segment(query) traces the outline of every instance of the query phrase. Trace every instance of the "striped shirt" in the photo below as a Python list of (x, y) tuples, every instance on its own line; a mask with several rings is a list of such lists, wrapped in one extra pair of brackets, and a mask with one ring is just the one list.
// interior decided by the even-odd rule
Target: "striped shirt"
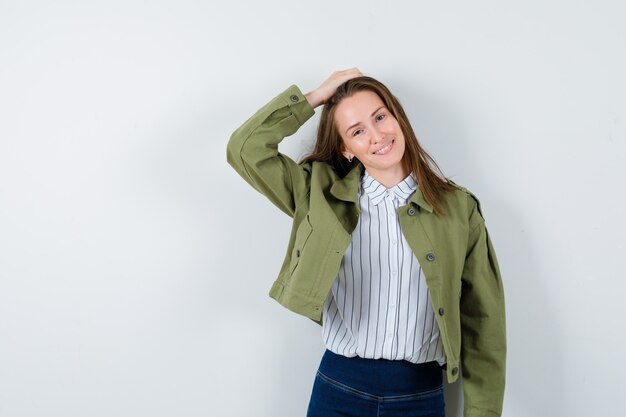
[(415, 363), (436, 361), (442, 366), (446, 361), (427, 286), (418, 261), (402, 234), (397, 211), (399, 207), (406, 204), (418, 186), (412, 173), (389, 190), (373, 178), (365, 169), (357, 192), (361, 213), (350, 244), (344, 254), (338, 275), (330, 290), (323, 307), (322, 338), (326, 348), (335, 353), (350, 357), (356, 356), (373, 359), (405, 360)]

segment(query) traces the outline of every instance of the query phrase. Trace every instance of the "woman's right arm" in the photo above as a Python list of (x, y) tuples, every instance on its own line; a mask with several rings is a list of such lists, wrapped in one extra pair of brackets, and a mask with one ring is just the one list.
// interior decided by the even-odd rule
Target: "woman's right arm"
[(278, 145), (284, 138), (293, 134), (314, 114), (314, 108), (296, 85), (291, 85), (259, 110), (233, 132), (227, 145), (227, 161), (246, 182), (269, 199), (275, 205), (291, 217), (294, 216), (296, 205), (308, 192), (310, 173), (306, 166), (299, 165), (288, 156), (278, 152)]
[(310, 118), (314, 115), (314, 108), (326, 102), (334, 93), (340, 84), (351, 78), (362, 75), (356, 68), (335, 72), (316, 89), (304, 95), (295, 84), (289, 87), (261, 108), (238, 128), (233, 132), (227, 145), (227, 161), (246, 182), (269, 199), (274, 205), (293, 218), (297, 204), (308, 194), (310, 182), (310, 166), (306, 164), (299, 165), (288, 156), (278, 151), (278, 145), (284, 138), (293, 134)]

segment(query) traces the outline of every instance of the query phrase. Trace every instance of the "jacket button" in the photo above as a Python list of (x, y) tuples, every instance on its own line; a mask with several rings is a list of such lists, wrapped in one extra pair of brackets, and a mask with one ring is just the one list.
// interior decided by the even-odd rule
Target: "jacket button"
[(443, 316), (444, 314), (444, 309), (442, 306), (438, 311), (440, 316)]
[(300, 249), (297, 249), (296, 252), (296, 257), (299, 257), (300, 255)]
[(407, 211), (407, 212), (410, 216), (414, 216), (416, 213), (416, 209), (414, 207), (410, 207)]
[(297, 102), (299, 99), (297, 95), (293, 94), (290, 97), (291, 101), (293, 102)]
[(452, 375), (454, 375), (458, 374), (458, 367), (454, 367), (451, 371)]
[(435, 257), (436, 256), (432, 253), (428, 253), (426, 256), (426, 259), (429, 261), (434, 261)]

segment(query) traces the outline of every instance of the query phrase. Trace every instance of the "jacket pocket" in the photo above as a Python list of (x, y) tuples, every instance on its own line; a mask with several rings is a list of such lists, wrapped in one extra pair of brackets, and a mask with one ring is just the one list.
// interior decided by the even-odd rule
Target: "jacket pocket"
[(309, 215), (307, 214), (298, 227), (294, 244), (291, 255), (291, 260), (289, 269), (290, 275), (292, 275), (300, 260), (303, 255), (304, 250), (307, 242), (312, 232), (312, 227), (309, 219)]

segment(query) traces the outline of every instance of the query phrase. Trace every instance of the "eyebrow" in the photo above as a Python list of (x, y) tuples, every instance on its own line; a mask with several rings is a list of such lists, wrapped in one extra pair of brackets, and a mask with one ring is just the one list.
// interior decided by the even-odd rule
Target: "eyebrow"
[[(346, 129), (345, 133), (347, 134), (349, 130), (356, 126), (362, 122), (358, 122), (354, 124)], [(381, 106), (375, 110), (374, 111), (370, 116), (374, 116), (374, 114), (378, 112), (380, 109), (386, 107), (384, 106), (385, 105)]]

